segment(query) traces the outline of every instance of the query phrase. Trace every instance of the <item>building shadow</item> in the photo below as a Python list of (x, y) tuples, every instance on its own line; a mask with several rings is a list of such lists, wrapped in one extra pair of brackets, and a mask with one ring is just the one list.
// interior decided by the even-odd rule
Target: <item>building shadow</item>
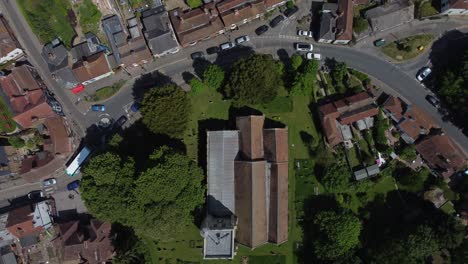
[(198, 154), (197, 152), (198, 160), (198, 164), (203, 170), (206, 176), (207, 170), (207, 131), (215, 131), (229, 129), (229, 120), (209, 118), (211, 119), (199, 120), (198, 123)]

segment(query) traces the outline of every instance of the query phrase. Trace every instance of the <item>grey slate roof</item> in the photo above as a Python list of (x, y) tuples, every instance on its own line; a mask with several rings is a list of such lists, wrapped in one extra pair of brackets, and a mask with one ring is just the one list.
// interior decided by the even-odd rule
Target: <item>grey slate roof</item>
[(333, 30), (336, 26), (336, 21), (332, 13), (328, 12), (324, 13), (322, 13), (320, 24), (319, 35), (319, 39), (334, 40), (335, 40), (335, 34)]
[(0, 261), (1, 264), (16, 264), (18, 263), (15, 256), (13, 252), (9, 252), (9, 253), (2, 255)]
[(364, 179), (368, 177), (368, 173), (367, 175), (366, 169), (362, 169), (354, 172), (355, 179), (359, 181), (360, 180)]
[(34, 245), (38, 243), (38, 239), (36, 234), (33, 234), (20, 238), (20, 243), (23, 248), (26, 248), (30, 246)]
[(144, 33), (150, 49), (154, 56), (155, 55), (162, 54), (170, 50), (178, 47), (178, 43), (174, 37), (170, 25), (168, 14), (165, 10), (163, 6), (160, 6), (155, 8), (147, 10), (142, 13), (142, 21), (144, 28)]
[(205, 250), (204, 252), (205, 258), (231, 258), (233, 254), (232, 254), (234, 246), (233, 240), (234, 232), (233, 230), (207, 230), (205, 233)]
[(374, 165), (367, 167), (366, 170), (369, 176), (372, 176), (377, 174), (381, 171), (380, 170), (377, 164), (374, 164)]
[(115, 14), (111, 16), (107, 17), (102, 20), (102, 26), (108, 40), (110, 44), (113, 55), (117, 64), (121, 64), (120, 55), (118, 51), (118, 47), (126, 43), (127, 36), (123, 30), (122, 23), (121, 25), (119, 18)]
[(54, 79), (60, 87), (67, 89), (71, 89), (77, 86), (78, 82), (72, 72), (70, 68), (66, 67), (54, 73)]
[(369, 21), (373, 31), (381, 31), (392, 28), (399, 25), (413, 20), (414, 16), (414, 5), (410, 1), (406, 0), (398, 0), (385, 5), (381, 5), (366, 11), (364, 15)]
[(234, 161), (239, 151), (239, 131), (209, 131), (207, 134), (207, 156), (208, 174), (207, 178), (208, 190), (208, 213), (217, 216), (226, 216), (235, 213), (234, 166)]
[(44, 59), (47, 63), (49, 69), (52, 73), (57, 71), (68, 66), (68, 52), (63, 44), (57, 40), (55, 40), (51, 42), (46, 44), (43, 48), (41, 54)]

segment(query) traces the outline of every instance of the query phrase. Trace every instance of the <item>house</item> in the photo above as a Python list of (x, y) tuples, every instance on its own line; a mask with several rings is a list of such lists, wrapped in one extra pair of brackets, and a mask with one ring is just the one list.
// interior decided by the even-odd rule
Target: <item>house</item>
[(444, 15), (454, 16), (455, 15), (464, 16), (468, 15), (468, 1), (466, 0), (441, 0), (440, 3), (440, 13)]
[(264, 0), (227, 0), (219, 2), (216, 6), (220, 16), (227, 30), (236, 28), (243, 24), (247, 23), (254, 19), (258, 19), (266, 10), (266, 8)]
[(0, 248), (7, 246), (13, 243), (14, 237), (6, 227), (8, 219), (8, 211), (7, 213), (1, 214), (0, 217)]
[(364, 14), (364, 16), (369, 22), (373, 31), (376, 32), (388, 30), (409, 22), (413, 20), (414, 16), (414, 6), (412, 2), (408, 0), (393, 0), (383, 5), (378, 6), (368, 10)]
[(6, 19), (2, 16), (0, 16), (0, 64), (3, 64), (9, 61), (16, 60), (22, 57), (24, 53), (14, 35), (8, 25)]
[(0, 76), (0, 84), (3, 90), (8, 97), (23, 96), (30, 91), (42, 89), (44, 86), (40, 80), (38, 75), (32, 66), (26, 64), (16, 67), (12, 68), (11, 73), (5, 76)]
[(121, 64), (127, 67), (136, 67), (140, 65), (148, 63), (152, 58), (151, 54), (146, 44), (143, 34), (141, 30), (141, 26), (138, 21), (136, 17), (127, 20), (129, 36), (126, 41), (126, 44), (118, 47), (118, 51), (120, 55)]
[(338, 3), (325, 3), (322, 8), (322, 14), (320, 22), (320, 27), (318, 37), (318, 41), (323, 43), (344, 44), (348, 44), (352, 40), (353, 28), (353, 4), (352, 0), (338, 0)]
[(41, 54), (43, 58), (46, 62), (48, 66), (50, 72), (53, 73), (61, 69), (66, 68), (69, 64), (68, 52), (62, 42), (58, 39), (54, 39), (54, 40), (46, 44), (43, 48)]
[(21, 165), (19, 174), (24, 174), (29, 172), (33, 170), (36, 170), (44, 166), (50, 162), (54, 159), (54, 156), (49, 152), (43, 151), (41, 151), (25, 158), (21, 161)]
[(180, 45), (183, 47), (194, 46), (197, 42), (214, 37), (220, 34), (224, 33), (224, 26), (213, 1), (202, 6), (201, 8), (192, 9), (183, 11), (179, 8), (169, 11), (169, 17), (175, 32)]
[(236, 251), (235, 243), (236, 221), (234, 215), (219, 217), (220, 216), (215, 217), (209, 214), (208, 214), (204, 220), (202, 226), (201, 232), (204, 238), (203, 255), (204, 259), (208, 260), (211, 259), (233, 259), (235, 255)]
[(71, 89), (76, 87), (79, 83), (76, 78), (73, 74), (72, 70), (68, 67), (61, 69), (52, 74), (52, 77), (59, 86), (66, 89)]
[(154, 57), (160, 57), (169, 54), (177, 53), (179, 50), (179, 46), (176, 39), (169, 19), (168, 12), (164, 8), (164, 6), (159, 6), (142, 12), (142, 21), (144, 29), (143, 31), (149, 48)]
[(0, 263), (5, 264), (18, 264), (17, 259), (14, 253), (10, 251), (7, 253), (0, 253), (2, 254), (1, 256)]
[(88, 85), (92, 83), (102, 79), (110, 76), (114, 73), (111, 68), (107, 59), (107, 57), (104, 52), (99, 52), (74, 63), (72, 67), (72, 71), (76, 79), (83, 85)]
[[(7, 221), (6, 228), (10, 233), (14, 237), (22, 242), (21, 245), (28, 244), (28, 242), (36, 240), (37, 242), (37, 235), (41, 232), (51, 227), (52, 223), (50, 215), (51, 209), (47, 201), (43, 201), (35, 204), (29, 204), (22, 207), (16, 208), (10, 211), (8, 215)], [(20, 240), (24, 238), (24, 243)]]
[(287, 3), (287, 0), (264, 0), (265, 6), (267, 12), (272, 10), (277, 7), (284, 5)]
[(111, 230), (111, 224), (109, 223), (102, 222), (96, 219), (81, 219), (79, 220), (74, 220), (62, 223), (56, 225), (56, 229), (59, 234), (59, 236), (54, 242), (55, 247), (59, 249), (61, 259), (63, 263), (84, 263), (93, 264), (108, 263), (114, 255), (114, 248), (112, 243)]
[(416, 151), (420, 154), (423, 159), (433, 171), (445, 178), (449, 178), (451, 176), (457, 171), (467, 166), (467, 160), (463, 152), (447, 135), (432, 135), (422, 140), (416, 144)]
[(399, 98), (393, 96), (389, 96), (383, 103), (382, 108), (385, 114), (394, 122), (396, 127), (401, 133), (401, 138), (408, 144), (413, 144), (420, 136), (429, 134), (430, 130), (433, 128), (437, 128), (438, 126), (433, 119), (417, 106), (411, 105), (404, 102)]
[(112, 55), (117, 65), (121, 65), (122, 64), (118, 47), (122, 46), (126, 44), (127, 35), (124, 31), (123, 27), (117, 15), (111, 15), (102, 19), (102, 27), (105, 33), (111, 47)]
[[(254, 248), (269, 242), (279, 244), (288, 241), (288, 128), (264, 128), (264, 116), (250, 116), (236, 117), (236, 124), (237, 130), (211, 131), (207, 132), (207, 142), (208, 194), (207, 205), (208, 215), (202, 232), (205, 238), (204, 255), (206, 259), (213, 258), (232, 258), (234, 253), (225, 254), (232, 248), (230, 243), (231, 239), (250, 248)], [(218, 248), (209, 237), (217, 233), (215, 241), (219, 241), (223, 238), (223, 246)], [(219, 225), (207, 228), (219, 219)], [(226, 253), (217, 255), (217, 251)]]
[(85, 58), (90, 56), (94, 54), (105, 50), (97, 36), (90, 32), (86, 33), (85, 36), (86, 40), (72, 47), (71, 51), (72, 59), (72, 63), (76, 63), (77, 61), (84, 60)]
[(319, 112), (323, 130), (327, 141), (330, 146), (333, 147), (343, 142), (349, 142), (352, 138), (352, 126), (353, 126), (360, 131), (373, 127), (374, 121), (374, 117), (379, 113), (379, 109), (375, 103), (374, 98), (370, 96), (367, 92), (363, 92), (323, 105), (319, 107)]
[[(12, 102), (12, 106), (15, 105), (18, 107), (24, 106), (22, 112), (14, 116), (13, 119), (15, 122), (23, 128), (31, 128), (38, 124), (41, 121), (49, 117), (52, 117), (56, 115), (46, 101), (41, 89), (40, 94), (40, 100), (34, 101), (20, 102), (17, 104), (16, 101)], [(12, 108), (15, 109), (15, 107)]]
[(42, 132), (46, 134), (50, 137), (44, 141), (44, 150), (54, 154), (55, 155), (64, 155), (68, 154), (73, 151), (72, 143), (72, 139), (65, 123), (63, 118), (59, 116), (56, 116), (48, 118), (44, 121)]

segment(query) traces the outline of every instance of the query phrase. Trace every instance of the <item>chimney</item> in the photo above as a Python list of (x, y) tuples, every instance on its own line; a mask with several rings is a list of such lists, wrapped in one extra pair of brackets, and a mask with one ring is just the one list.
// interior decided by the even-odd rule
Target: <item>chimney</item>
[(206, 8), (203, 9), (203, 10), (206, 15), (210, 14), (209, 13), (209, 10)]
[(87, 61), (83, 61), (83, 66), (88, 69), (89, 67), (89, 63)]
[(56, 58), (56, 57), (55, 53), (51, 52), (49, 52), (48, 55), (49, 60), (55, 60)]
[(236, 16), (240, 14), (239, 13), (238, 9), (236, 9), (235, 8), (234, 13)]

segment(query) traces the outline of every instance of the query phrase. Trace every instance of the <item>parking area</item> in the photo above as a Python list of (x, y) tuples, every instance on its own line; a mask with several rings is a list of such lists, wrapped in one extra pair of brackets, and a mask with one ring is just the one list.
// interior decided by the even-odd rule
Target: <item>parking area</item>
[(57, 213), (59, 217), (65, 217), (69, 215), (78, 213), (83, 213), (87, 212), (86, 208), (80, 194), (78, 190), (74, 190), (72, 191), (62, 191), (54, 193), (52, 196), (55, 201), (56, 209), (55, 207)]

